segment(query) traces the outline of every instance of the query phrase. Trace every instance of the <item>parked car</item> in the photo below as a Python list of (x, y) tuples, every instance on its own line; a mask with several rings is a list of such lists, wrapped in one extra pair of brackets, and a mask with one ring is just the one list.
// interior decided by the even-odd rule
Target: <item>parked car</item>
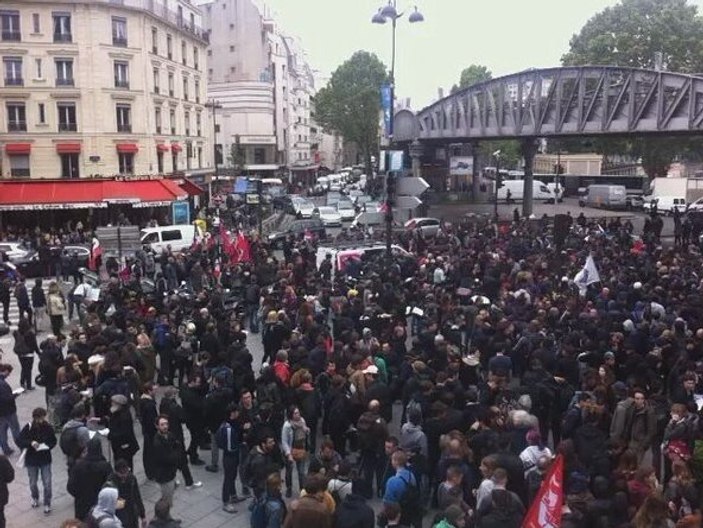
[[(38, 252), (34, 252), (16, 261), (17, 270), (26, 278), (41, 277), (45, 275), (45, 266), (40, 263)], [(64, 258), (76, 253), (77, 263), (79, 268), (87, 267), (90, 256), (90, 251), (89, 247), (80, 245), (66, 245), (61, 248), (61, 257)]]
[(326, 205), (329, 206), (336, 206), (337, 203), (342, 197), (341, 193), (337, 191), (329, 191), (326, 196)]
[(626, 200), (626, 207), (629, 209), (642, 209), (644, 204), (644, 200), (642, 195), (627, 195)]
[(337, 210), (341, 217), (342, 221), (350, 221), (354, 219), (356, 215), (356, 210), (353, 203), (348, 200), (342, 200), (337, 203)]
[(0, 253), (4, 254), (7, 259), (13, 262), (16, 260), (27, 257), (31, 252), (31, 250), (27, 249), (19, 242), (0, 242)]
[(318, 218), (312, 218), (310, 219), (294, 220), (283, 230), (271, 233), (267, 236), (269, 241), (274, 247), (280, 248), (286, 237), (292, 235), (296, 238), (308, 232), (309, 232), (323, 239), (326, 233), (324, 223)]
[(297, 197), (292, 200), (292, 204), (295, 214), (303, 218), (311, 218), (315, 207), (314, 203), (301, 197)]
[(435, 218), (415, 218), (405, 222), (405, 228), (410, 231), (419, 230), (423, 236), (430, 237), (436, 236), (440, 229), (440, 220)]
[(321, 206), (314, 209), (313, 214), (313, 218), (319, 218), (323, 223), (325, 227), (332, 226), (342, 226), (342, 216), (335, 207), (329, 206)]

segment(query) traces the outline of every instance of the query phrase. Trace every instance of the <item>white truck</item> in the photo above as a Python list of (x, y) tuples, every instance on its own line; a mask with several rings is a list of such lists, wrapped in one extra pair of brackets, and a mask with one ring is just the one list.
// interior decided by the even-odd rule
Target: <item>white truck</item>
[(689, 201), (694, 201), (689, 198), (689, 178), (664, 177), (653, 179), (650, 184), (650, 192), (643, 197), (643, 207), (645, 211), (649, 211), (653, 210), (656, 204), (657, 211), (663, 214), (673, 214), (674, 208), (681, 212), (685, 212)]
[[(502, 186), (498, 189), (496, 197), (499, 202), (507, 202), (509, 197), (511, 201), (519, 202), (523, 200), (524, 194), (524, 180), (508, 180), (502, 182)], [(543, 183), (539, 181), (533, 181), (533, 201), (540, 201), (551, 202), (556, 198), (551, 190)]]

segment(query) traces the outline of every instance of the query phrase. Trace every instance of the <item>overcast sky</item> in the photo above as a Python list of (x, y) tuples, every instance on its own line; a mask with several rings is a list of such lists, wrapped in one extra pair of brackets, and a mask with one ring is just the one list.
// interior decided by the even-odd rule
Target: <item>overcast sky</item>
[[(396, 71), (398, 97), (410, 97), (412, 105), (416, 110), (437, 99), (437, 91), (440, 86), (447, 92), (458, 80), (461, 70), (472, 63), (484, 64), (497, 76), (516, 72), (524, 69), (559, 65), (562, 54), (567, 51), (570, 38), (595, 14), (607, 6), (616, 4), (617, 0), (397, 0), (399, 10), (405, 9), (408, 14), (416, 3), (426, 22), (411, 25), (405, 20), (400, 20), (397, 31), (398, 45)], [(389, 66), (391, 55), (391, 26), (370, 24), (371, 17), (385, 2), (381, 0), (263, 0), (270, 7), (275, 18), (286, 32), (300, 38), (312, 67), (328, 74), (356, 51), (363, 49), (374, 52)], [(693, 0), (700, 10), (703, 0)]]

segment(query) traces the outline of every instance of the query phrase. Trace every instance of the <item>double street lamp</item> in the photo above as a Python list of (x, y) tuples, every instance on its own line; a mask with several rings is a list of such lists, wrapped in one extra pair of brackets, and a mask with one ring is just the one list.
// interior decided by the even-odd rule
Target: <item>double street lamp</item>
[[(387, 132), (389, 140), (392, 141), (394, 130), (395, 83), (396, 38), (397, 21), (404, 16), (404, 12), (398, 12), (397, 7), (397, 0), (389, 0), (388, 4), (378, 9), (378, 13), (374, 14), (371, 21), (375, 24), (384, 24), (390, 20), (392, 25), (392, 46), (390, 80), (390, 117), (389, 126)], [(386, 247), (389, 258), (391, 253), (393, 214), (391, 201), (391, 197), (387, 196), (386, 205)], [(408, 21), (412, 23), (424, 22), (424, 17), (415, 6), (414, 11), (408, 15)], [(386, 169), (390, 176), (390, 159), (386, 158)]]

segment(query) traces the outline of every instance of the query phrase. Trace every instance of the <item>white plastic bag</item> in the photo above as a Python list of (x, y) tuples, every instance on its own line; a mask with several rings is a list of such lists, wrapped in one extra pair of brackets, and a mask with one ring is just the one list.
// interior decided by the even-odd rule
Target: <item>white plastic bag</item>
[(17, 468), (24, 468), (25, 466), (25, 459), (26, 457), (27, 449), (23, 449), (21, 452), (19, 457), (15, 465), (16, 465)]

